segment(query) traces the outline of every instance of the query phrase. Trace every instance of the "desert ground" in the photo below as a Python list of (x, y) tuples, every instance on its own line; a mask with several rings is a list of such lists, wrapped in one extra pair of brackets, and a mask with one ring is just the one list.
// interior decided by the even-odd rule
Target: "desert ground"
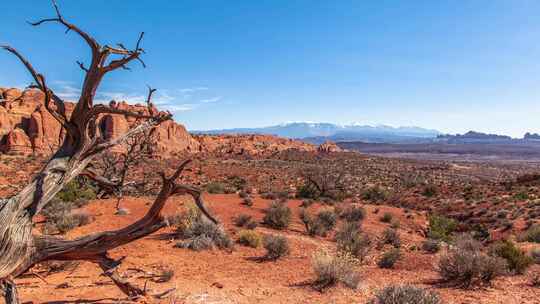
[[(217, 155), (202, 157), (192, 165), (183, 180), (214, 192), (227, 192), (216, 194), (205, 193), (204, 198), (213, 215), (217, 217), (235, 244), (229, 249), (192, 250), (175, 246), (177, 228), (174, 224), (152, 235), (111, 251), (115, 260), (125, 256), (120, 271), (129, 282), (147, 290), (147, 297), (130, 300), (106, 277), (98, 266), (89, 262), (73, 263), (56, 268), (52, 265), (39, 265), (17, 280), (22, 303), (112, 303), (133, 301), (146, 303), (368, 303), (380, 289), (393, 284), (410, 284), (439, 293), (444, 303), (540, 303), (538, 287), (531, 286), (531, 277), (540, 271), (540, 265), (531, 265), (525, 274), (500, 276), (487, 286), (459, 288), (441, 284), (437, 267), (442, 251), (433, 255), (421, 249), (428, 229), (428, 212), (440, 212), (459, 220), (459, 229), (464, 231), (475, 222), (485, 224), (490, 233), (489, 243), (504, 238), (514, 238), (540, 219), (538, 199), (538, 179), (521, 186), (517, 178), (536, 171), (538, 166), (529, 164), (464, 163), (391, 159), (364, 155), (359, 153), (313, 154), (284, 153), (264, 158)], [(325, 236), (309, 236), (299, 216), (303, 199), (294, 198), (295, 190), (302, 182), (302, 172), (315, 167), (326, 171), (346, 170), (347, 196), (342, 202), (316, 201), (306, 209), (312, 213), (355, 205), (365, 209), (365, 217), (361, 222), (362, 231), (377, 241), (391, 225), (401, 239), (401, 256), (392, 269), (379, 268), (377, 262), (388, 246), (371, 249), (364, 260), (353, 268), (360, 276), (355, 290), (340, 284), (320, 291), (312, 287), (315, 276), (312, 265), (313, 255), (321, 250), (336, 252), (336, 244), (333, 231)], [(143, 217), (154, 197), (146, 195), (122, 197), (121, 205), (127, 212), (118, 215), (115, 197), (89, 200), (83, 207), (70, 212), (86, 214), (92, 219), (89, 223), (65, 232), (69, 239), (95, 232), (122, 228)], [(233, 220), (241, 214), (250, 215), (259, 225), (253, 230), (260, 235), (279, 235), (287, 238), (291, 253), (276, 260), (264, 260), (265, 249), (248, 247), (237, 243), (240, 230)], [(5, 196), (15, 193), (39, 168), (40, 160), (23, 156), (2, 155), (1, 160), (0, 192)], [(263, 223), (264, 212), (275, 198), (269, 197), (269, 193), (289, 193), (285, 203), (292, 211), (292, 221), (286, 229), (276, 230)], [(191, 199), (186, 196), (175, 196), (169, 200), (164, 215), (173, 217), (183, 213)], [(374, 187), (380, 187), (386, 194), (376, 201), (364, 194)], [(48, 218), (40, 217), (35, 223), (35, 233), (43, 233)], [(239, 194), (242, 190), (249, 192), (254, 205), (246, 206)], [(528, 242), (518, 242), (519, 247), (529, 251), (539, 246)], [(426, 184), (434, 185), (437, 189), (433, 195), (424, 195)], [(217, 191), (207, 186), (219, 182), (226, 190)], [(392, 214), (392, 223), (381, 221), (381, 214)], [(525, 188), (528, 198), (516, 198)], [(504, 217), (497, 215), (500, 210), (508, 210)], [(410, 173), (415, 173), (414, 184)]]

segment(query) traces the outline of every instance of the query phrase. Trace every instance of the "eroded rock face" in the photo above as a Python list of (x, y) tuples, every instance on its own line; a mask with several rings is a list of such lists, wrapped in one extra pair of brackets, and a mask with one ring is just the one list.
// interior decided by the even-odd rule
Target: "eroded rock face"
[(343, 150), (333, 142), (329, 141), (326, 141), (326, 142), (318, 146), (317, 151), (320, 153), (331, 153), (340, 152)]
[[(66, 132), (44, 106), (44, 94), (36, 89), (28, 89), (24, 90), (0, 88), (0, 144), (0, 152), (7, 153), (31, 153), (39, 155), (48, 155), (55, 151), (63, 142)], [(152, 137), (152, 148), (157, 157), (169, 157), (183, 153), (195, 153), (204, 152), (240, 155), (267, 155), (293, 149), (304, 151), (317, 151), (313, 145), (293, 140), (266, 135), (234, 135), (200, 136), (193, 137), (184, 126), (173, 121), (166, 121), (156, 128)], [(116, 115), (105, 115), (102, 119), (99, 127), (102, 135), (107, 139), (117, 138), (139, 123), (136, 118)], [(147, 115), (157, 113), (157, 109), (153, 108), (149, 110), (146, 106), (141, 104), (131, 105), (124, 102), (111, 101), (111, 107)], [(74, 108), (74, 103), (65, 102), (66, 116), (70, 116)], [(113, 151), (122, 152), (122, 147), (115, 147)]]

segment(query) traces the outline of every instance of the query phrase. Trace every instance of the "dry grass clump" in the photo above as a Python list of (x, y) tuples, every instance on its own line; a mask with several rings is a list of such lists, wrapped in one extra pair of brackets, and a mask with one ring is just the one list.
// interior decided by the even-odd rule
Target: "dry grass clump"
[(292, 213), (290, 209), (285, 203), (275, 201), (271, 203), (269, 208), (265, 210), (265, 215), (263, 219), (263, 223), (274, 229), (282, 230), (287, 228), (291, 221), (291, 215)]
[(264, 258), (270, 260), (276, 260), (283, 257), (288, 255), (290, 252), (288, 241), (285, 237), (274, 235), (266, 235), (263, 240), (263, 245), (267, 252)]
[(338, 251), (347, 253), (359, 259), (360, 262), (363, 262), (370, 250), (372, 245), (372, 242), (369, 236), (361, 231), (359, 222), (345, 222), (341, 227), (336, 233), (335, 238), (336, 238)]
[(393, 285), (389, 286), (378, 292), (374, 299), (370, 301), (370, 304), (440, 304), (443, 303), (438, 294), (427, 290), (409, 285), (403, 285), (399, 286)]
[(392, 248), (383, 254), (377, 263), (377, 265), (381, 268), (390, 269), (388, 268), (393, 268), (396, 262), (400, 259), (401, 255), (400, 250), (399, 248)]
[(228, 249), (232, 248), (233, 244), (230, 238), (221, 226), (215, 224), (202, 215), (198, 209), (194, 204), (188, 204), (186, 207), (187, 210), (181, 215), (177, 225), (178, 225), (176, 237), (183, 240), (179, 242), (174, 247), (181, 248), (188, 248), (197, 251), (212, 249), (216, 247), (220, 249)]
[(262, 236), (258, 233), (252, 230), (243, 230), (239, 232), (238, 237), (238, 242), (242, 245), (254, 248), (258, 248), (262, 243)]
[(466, 288), (475, 286), (488, 285), (491, 281), (497, 277), (505, 274), (507, 266), (506, 261), (502, 258), (490, 256), (481, 251), (481, 244), (475, 241), (471, 238), (467, 239), (463, 237), (463, 240), (457, 243), (455, 247), (451, 248), (445, 253), (440, 258), (437, 269), (441, 277), (442, 281), (457, 287)]
[(305, 227), (309, 235), (314, 236), (326, 236), (329, 231), (333, 230), (337, 222), (337, 215), (331, 210), (323, 210), (318, 213), (315, 217), (308, 212), (304, 207), (300, 211), (299, 216)]
[(317, 251), (312, 258), (312, 264), (316, 277), (313, 283), (314, 288), (321, 291), (328, 287), (341, 283), (350, 288), (355, 289), (358, 285), (360, 279), (358, 274), (354, 269), (358, 262), (353, 256), (345, 252), (338, 252), (338, 254), (334, 255), (326, 251)]

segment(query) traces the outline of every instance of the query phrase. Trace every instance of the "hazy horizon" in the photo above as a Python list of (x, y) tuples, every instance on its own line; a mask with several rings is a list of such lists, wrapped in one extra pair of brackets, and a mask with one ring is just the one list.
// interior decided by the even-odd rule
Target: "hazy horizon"
[[(140, 31), (147, 32), (144, 41), (146, 69), (134, 64), (131, 72), (116, 72), (107, 78), (98, 94), (99, 101), (123, 100), (143, 102), (147, 83), (158, 89), (156, 104), (175, 113), (175, 119), (191, 130), (204, 130), (271, 126), (290, 121), (308, 121), (347, 124), (353, 122), (370, 125), (416, 126), (453, 134), (474, 131), (522, 137), (526, 132), (540, 132), (540, 106), (540, 19), (535, 18), (540, 10), (540, 2), (527, 0), (509, 1), (411, 1), (406, 2), (384, 1), (369, 2), (347, 1), (332, 2), (320, 1), (136, 1), (127, 7), (121, 2), (97, 1), (89, 2), (58, 1), (65, 17), (93, 34), (102, 42), (112, 44), (122, 42), (129, 46), (134, 43)], [(62, 97), (73, 100), (77, 95), (83, 75), (75, 61), (88, 62), (89, 53), (83, 42), (72, 33), (66, 35), (59, 25), (45, 25), (34, 29), (25, 22), (55, 15), (49, 1), (18, 1), (5, 3), (0, 24), (0, 44), (10, 44), (27, 56)], [(30, 76), (13, 56), (4, 52), (0, 56), (0, 86), (22, 87), (30, 83)]]

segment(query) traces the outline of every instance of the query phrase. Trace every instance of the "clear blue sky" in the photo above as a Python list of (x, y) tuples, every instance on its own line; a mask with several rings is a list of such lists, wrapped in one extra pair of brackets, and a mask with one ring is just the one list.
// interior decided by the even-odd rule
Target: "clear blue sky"
[[(411, 1), (305, 0), (166, 1), (162, 0), (113, 1), (98, 0), (73, 1), (59, 0), (64, 16), (97, 37), (103, 43), (133, 45), (140, 31), (145, 31), (146, 69), (134, 64), (132, 72), (120, 71), (106, 78), (99, 99), (143, 100), (147, 83), (161, 90), (157, 100), (164, 107), (175, 111), (175, 118), (191, 129), (202, 129), (264, 126), (290, 121), (313, 121), (343, 123), (357, 122), (373, 124), (412, 125), (439, 129), (444, 132), (464, 132), (470, 129), (521, 136), (526, 131), (540, 132), (540, 1), (532, 0)], [(74, 33), (66, 35), (60, 26), (50, 24), (32, 28), (25, 21), (54, 16), (54, 11), (47, 0), (20, 0), (3, 2), (0, 23), (0, 43), (8, 43), (23, 52), (64, 97), (73, 98), (80, 86), (82, 72), (74, 61), (88, 61), (89, 51)], [(8, 53), (0, 53), (0, 86), (24, 86), (31, 80), (23, 67)]]

